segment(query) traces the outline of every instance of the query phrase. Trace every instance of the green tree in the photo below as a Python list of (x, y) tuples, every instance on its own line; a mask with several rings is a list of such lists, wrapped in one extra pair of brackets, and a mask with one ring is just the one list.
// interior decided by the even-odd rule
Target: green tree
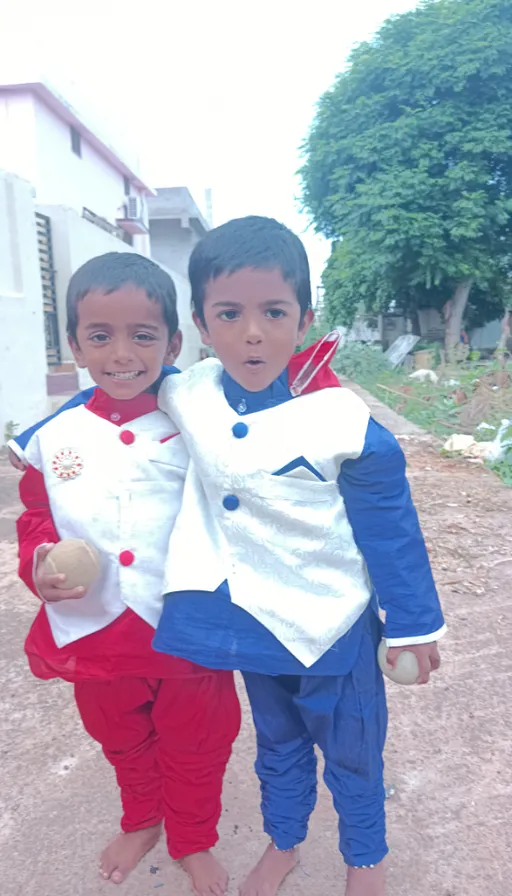
[(447, 345), (457, 342), (468, 300), (479, 320), (499, 316), (509, 287), (512, 228), (512, 0), (424, 0), (416, 10), (387, 20), (372, 42), (362, 44), (352, 53), (348, 67), (321, 98), (304, 150), (304, 163), (301, 172), (304, 208), (311, 214), (316, 230), (335, 242), (324, 276), (326, 304), (332, 320), (348, 323), (362, 301), (368, 310), (385, 310), (393, 299), (412, 316), (418, 308), (432, 306), (445, 312)]

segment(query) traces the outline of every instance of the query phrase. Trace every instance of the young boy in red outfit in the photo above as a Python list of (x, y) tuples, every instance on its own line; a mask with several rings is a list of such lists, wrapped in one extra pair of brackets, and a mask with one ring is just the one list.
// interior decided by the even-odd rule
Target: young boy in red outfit
[[(164, 821), (170, 855), (184, 866), (199, 896), (221, 896), (227, 888), (227, 875), (210, 852), (216, 842), (223, 776), (240, 723), (240, 712), (231, 672), (209, 670), (186, 660), (156, 654), (150, 646), (162, 605), (163, 566), (170, 535), (181, 501), (188, 456), (177, 427), (157, 407), (157, 392), (163, 364), (173, 364), (182, 344), (176, 310), (176, 292), (171, 278), (149, 259), (129, 253), (112, 253), (88, 261), (71, 279), (67, 297), (68, 334), (77, 365), (88, 369), (97, 386), (87, 404), (65, 410), (38, 427), (25, 447), (26, 468), (19, 490), (26, 509), (18, 521), (20, 577), (43, 602), (25, 643), (31, 671), (42, 680), (59, 677), (74, 684), (76, 702), (86, 731), (99, 743), (116, 773), (123, 807), (122, 832), (104, 849), (99, 866), (103, 878), (119, 884), (157, 841)], [(65, 589), (64, 576), (44, 574), (43, 560), (57, 541), (80, 537), (100, 551), (101, 572), (90, 588)]]

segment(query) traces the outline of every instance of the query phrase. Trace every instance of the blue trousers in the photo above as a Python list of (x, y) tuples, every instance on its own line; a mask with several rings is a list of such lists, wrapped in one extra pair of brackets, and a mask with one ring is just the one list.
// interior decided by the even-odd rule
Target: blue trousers
[(359, 654), (353, 669), (345, 676), (269, 676), (247, 672), (244, 676), (257, 734), (257, 757), (255, 768), (260, 781), (265, 832), (272, 838), (278, 849), (288, 850), (306, 839), (309, 819), (316, 802), (317, 784), (315, 745), (320, 748), (324, 759), (324, 780), (332, 795), (334, 806), (339, 818), (339, 846), (345, 861), (350, 866), (378, 864), (388, 852), (385, 830), (385, 793), (383, 777), (383, 753), (387, 724), (387, 711), (383, 678), (377, 663), (376, 652), (380, 636), (380, 624), (376, 616), (363, 633)]

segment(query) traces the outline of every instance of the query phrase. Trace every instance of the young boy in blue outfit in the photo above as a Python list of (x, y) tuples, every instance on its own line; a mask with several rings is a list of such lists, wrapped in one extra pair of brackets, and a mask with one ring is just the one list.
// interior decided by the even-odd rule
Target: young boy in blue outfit
[(264, 829), (272, 841), (240, 890), (241, 896), (273, 896), (297, 860), (297, 845), (304, 840), (316, 797), (316, 744), (325, 756), (325, 779), (339, 817), (340, 849), (348, 866), (346, 896), (382, 896), (385, 892), (383, 861), (386, 854), (383, 764), (387, 717), (384, 686), (376, 655), (382, 632), (376, 601), (386, 613), (385, 634), (392, 665), (405, 647), (416, 654), (420, 671), (418, 683), (426, 683), (440, 662), (436, 642), (446, 630), (425, 546), (406, 478), (404, 455), (395, 438), (371, 418), (366, 405), (348, 389), (341, 388), (321, 358), (328, 342), (313, 347), (305, 362), (294, 355), (313, 319), (308, 261), (300, 239), (272, 219), (251, 217), (230, 222), (212, 231), (194, 248), (189, 267), (195, 323), (217, 355), (162, 383), (158, 403), (178, 425), (191, 456), (180, 514), (171, 538), (164, 610), (153, 642), (155, 649), (216, 669), (242, 669), (257, 731), (257, 771), (261, 784)]

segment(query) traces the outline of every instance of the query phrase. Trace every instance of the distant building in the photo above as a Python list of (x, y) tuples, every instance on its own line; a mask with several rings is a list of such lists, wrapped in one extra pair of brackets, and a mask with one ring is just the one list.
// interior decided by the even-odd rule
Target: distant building
[(36, 203), (44, 205), (61, 205), (71, 208), (144, 254), (149, 254), (147, 199), (153, 192), (133, 164), (129, 162), (115, 149), (46, 81), (0, 84), (0, 167), (29, 181), (34, 186)]
[(190, 287), (188, 279), (188, 262), (193, 248), (209, 229), (209, 225), (186, 187), (157, 188), (154, 195), (148, 197), (148, 212), (151, 253), (155, 260), (180, 278), (180, 289), (178, 289), (178, 313), (183, 336), (183, 347), (178, 364), (182, 367), (187, 367), (202, 357), (204, 353), (199, 334), (191, 317), (190, 298)]
[(207, 221), (210, 228), (213, 228), (213, 202), (212, 189), (208, 187), (205, 191), (205, 216)]
[(206, 220), (186, 187), (157, 188), (155, 195), (148, 197), (148, 209), (150, 238), (152, 255), (156, 260), (185, 277), (188, 277), (188, 260), (195, 245), (210, 228)]

